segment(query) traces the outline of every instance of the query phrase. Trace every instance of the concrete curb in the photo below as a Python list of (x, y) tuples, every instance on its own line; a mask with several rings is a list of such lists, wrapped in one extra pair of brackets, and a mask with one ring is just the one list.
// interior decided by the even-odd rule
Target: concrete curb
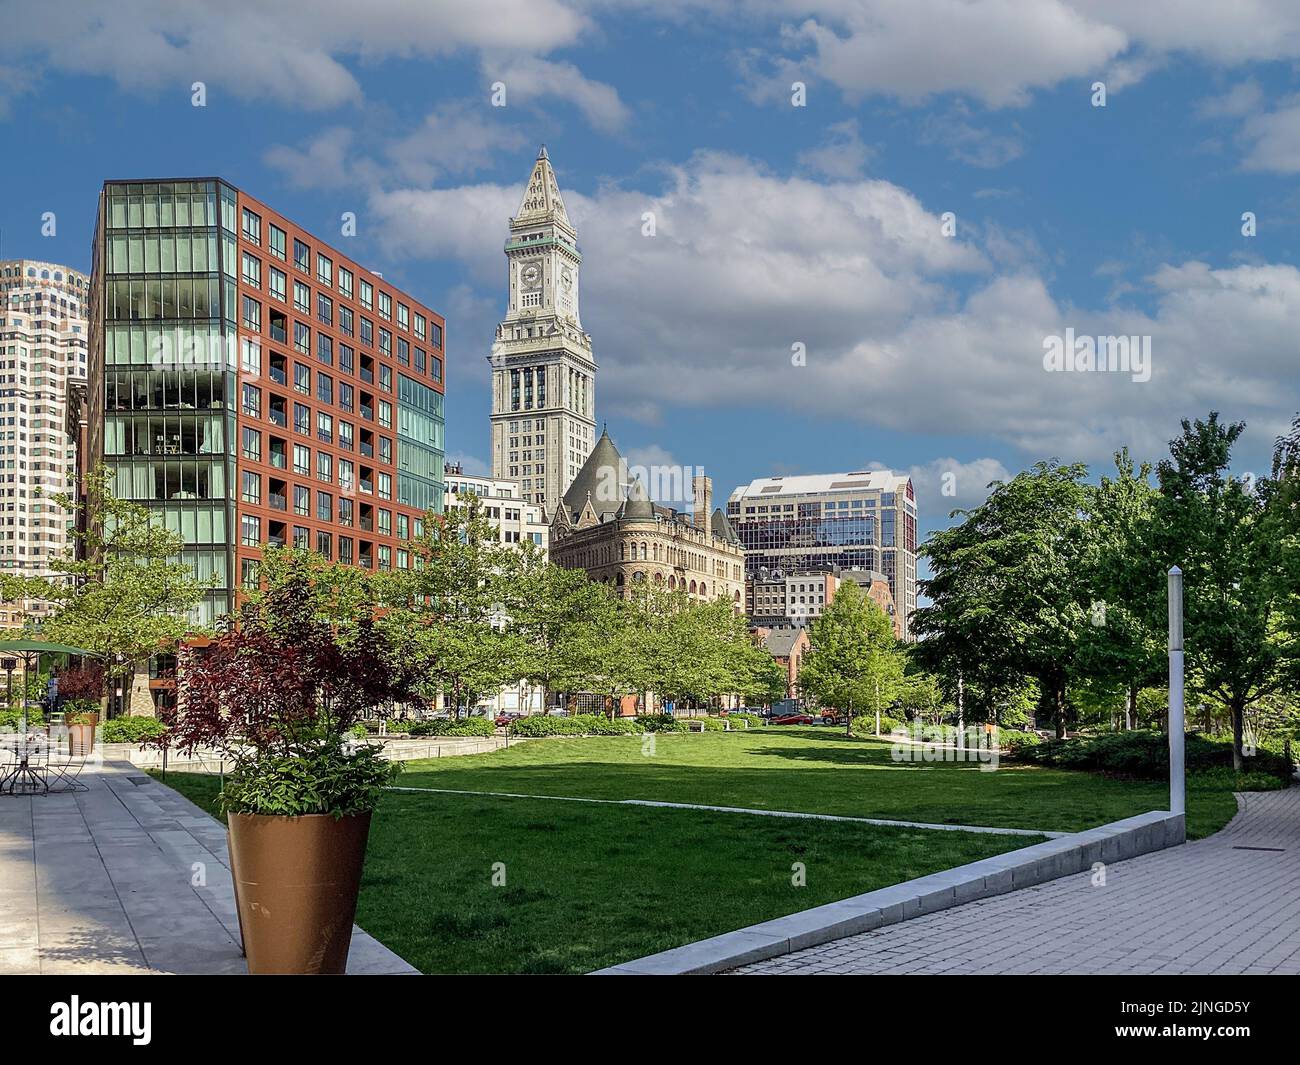
[(1088, 870), (1097, 862), (1111, 863), (1185, 843), (1185, 817), (1165, 811), (1152, 811), (1139, 815), (825, 905), (603, 969), (590, 975), (679, 975), (715, 973), (748, 963), (767, 959), (934, 912)]

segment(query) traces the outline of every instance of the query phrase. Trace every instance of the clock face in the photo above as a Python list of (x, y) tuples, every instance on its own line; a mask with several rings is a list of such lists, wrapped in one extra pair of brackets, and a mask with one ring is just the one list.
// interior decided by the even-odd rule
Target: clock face
[(541, 274), (540, 267), (535, 263), (530, 263), (525, 266), (521, 272), (521, 279), (525, 285), (532, 287), (536, 286), (540, 280)]
[(565, 289), (572, 289), (574, 282), (574, 278), (571, 270), (567, 266), (561, 270), (561, 282)]

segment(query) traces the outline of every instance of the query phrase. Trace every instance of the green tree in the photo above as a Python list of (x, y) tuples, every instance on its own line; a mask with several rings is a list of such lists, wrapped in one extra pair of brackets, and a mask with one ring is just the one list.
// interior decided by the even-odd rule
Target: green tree
[(156, 654), (173, 653), (184, 636), (202, 633), (194, 613), (208, 586), (195, 577), (192, 567), (180, 559), (183, 537), (152, 519), (148, 508), (116, 498), (111, 490), (109, 472), (102, 466), (87, 477), (87, 494), (83, 503), (64, 493), (53, 498), (56, 504), (73, 514), (71, 546), (50, 564), (51, 577), (0, 576), (0, 592), (6, 600), (43, 599), (56, 605), (53, 613), (38, 627), (28, 618), (24, 630), (47, 640), (84, 648), (102, 657), (110, 679), (129, 691), (136, 666)]
[(971, 672), (1032, 677), (1038, 682), (1043, 711), (1055, 722), (1058, 737), (1064, 735), (1068, 717), (1067, 683), (1077, 661), (1081, 632), (1089, 614), (1091, 596), (1086, 583), (1085, 466), (1042, 462), (1005, 483), (996, 483), (985, 502), (971, 511), (960, 511), (962, 523), (932, 535), (923, 548), (933, 575), (921, 585), (932, 604), (915, 612), (914, 627), (919, 636), (940, 641), (930, 653), (941, 660), (954, 661), (965, 677)]
[[(1287, 544), (1278, 535), (1285, 523), (1272, 508), (1283, 495), (1266, 479), (1249, 485), (1227, 473), (1233, 448), (1244, 429), (1244, 423), (1222, 424), (1216, 411), (1203, 420), (1182, 420), (1182, 434), (1170, 443), (1170, 458), (1160, 461), (1157, 471), (1160, 493), (1155, 504), (1151, 533), (1155, 555), (1164, 567), (1179, 565), (1184, 577), (1184, 631), (1187, 660), (1195, 683), (1226, 705), (1232, 721), (1234, 769), (1243, 769), (1242, 739), (1246, 709), (1295, 680), (1296, 640), (1279, 602), (1278, 574), (1288, 569)], [(1147, 589), (1148, 612), (1155, 626), (1163, 608), (1161, 587)]]
[(478, 498), (470, 494), (444, 515), (427, 515), (420, 535), (410, 542), (414, 567), (383, 574), (380, 597), (386, 608), (379, 624), (391, 652), (393, 668), (406, 678), (406, 686), (428, 704), (442, 692), (457, 719), (463, 704), (470, 712), (480, 697), (520, 678), (525, 646), (510, 629), (503, 607), (523, 572), (528, 544), (519, 549), (501, 543), (498, 529), (486, 516)]
[(843, 710), (846, 715), (846, 734), (851, 735), (851, 722), (855, 709), (875, 709), (878, 721), (882, 709), (894, 700), (903, 675), (904, 659), (894, 636), (892, 621), (855, 582), (843, 582), (830, 602), (809, 627), (810, 650), (806, 653), (800, 672), (800, 687), (822, 705)]
[(1166, 677), (1165, 628), (1153, 606), (1164, 585), (1164, 574), (1150, 542), (1152, 522), (1158, 494), (1150, 482), (1151, 465), (1136, 467), (1126, 448), (1115, 454), (1116, 475), (1102, 478), (1090, 492), (1087, 549), (1085, 559), (1086, 579), (1094, 597), (1089, 609), (1089, 624), (1081, 630), (1078, 672), (1096, 682), (1089, 691), (1095, 695), (1115, 686), (1123, 690), (1125, 729), (1136, 728), (1138, 693), (1145, 687), (1162, 682)]

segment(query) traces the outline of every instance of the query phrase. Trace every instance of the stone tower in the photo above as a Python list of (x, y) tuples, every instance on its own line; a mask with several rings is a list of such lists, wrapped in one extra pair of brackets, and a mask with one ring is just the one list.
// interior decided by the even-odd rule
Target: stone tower
[(563, 496), (595, 444), (595, 364), (589, 335), (583, 330), (579, 315), (579, 273), (582, 259), (546, 149), (541, 146), (517, 213), (510, 221), (505, 250), (508, 286), (507, 313), (497, 329), (489, 360), (492, 366), (491, 454), (494, 477), (519, 480), (524, 499), (544, 505), (548, 519), (553, 517)]

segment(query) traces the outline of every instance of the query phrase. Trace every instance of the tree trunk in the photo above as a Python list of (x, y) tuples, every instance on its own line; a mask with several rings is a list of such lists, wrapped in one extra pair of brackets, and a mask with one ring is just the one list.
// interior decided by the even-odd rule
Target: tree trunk
[(846, 737), (852, 737), (852, 722), (853, 718), (852, 709), (852, 697), (850, 696), (846, 713)]
[(1244, 726), (1244, 705), (1239, 701), (1234, 699), (1230, 704), (1233, 734), (1233, 763), (1234, 771), (1240, 773), (1244, 768), (1243, 740)]
[(958, 749), (964, 749), (964, 688), (962, 675), (959, 671), (957, 681), (957, 741), (956, 745)]
[(1065, 697), (1064, 684), (1054, 686), (1052, 692), (1053, 707), (1055, 722), (1056, 739), (1064, 739), (1066, 731), (1065, 706)]
[(1126, 730), (1131, 731), (1135, 729), (1136, 725), (1136, 711), (1137, 687), (1135, 683), (1129, 683), (1127, 691), (1125, 725)]

